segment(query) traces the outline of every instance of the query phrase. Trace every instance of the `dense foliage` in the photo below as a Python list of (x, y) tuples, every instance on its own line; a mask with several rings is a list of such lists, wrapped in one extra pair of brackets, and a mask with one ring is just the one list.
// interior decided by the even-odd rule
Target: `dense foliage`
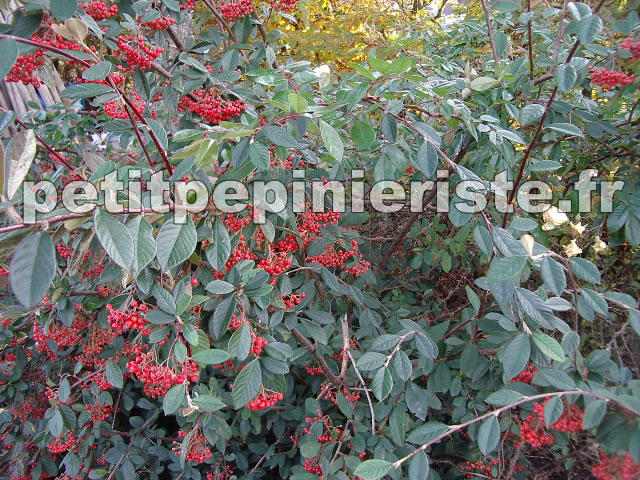
[[(353, 37), (338, 70), (306, 61), (314, 33), (309, 19), (330, 7), (350, 15), (367, 3), (225, 0), (100, 1), (24, 0), (9, 24), (0, 24), (0, 78), (37, 87), (58, 70), (68, 83), (61, 102), (46, 110), (32, 102), (28, 113), (0, 112), (1, 151), (0, 302), (0, 450), (5, 478), (355, 479), (560, 478), (634, 479), (640, 476), (639, 244), (640, 240), (639, 109), (640, 20), (632, 5), (604, 1), (558, 5), (501, 0), (466, 8), (445, 28), (425, 17), (423, 2), (382, 2), (404, 22), (368, 50)], [(225, 180), (239, 181), (255, 194), (262, 182), (279, 180), (292, 197), (302, 171), (308, 200), (335, 180), (345, 182), (347, 196), (356, 198), (358, 181), (398, 180), (408, 193), (419, 182), (451, 177), (450, 183), (419, 198), (423, 212), (403, 208), (385, 214), (374, 209), (315, 212), (276, 197), (265, 211), (264, 200), (235, 213), (223, 212), (210, 195)], [(70, 213), (56, 198), (64, 185), (98, 186), (95, 206)], [(549, 209), (528, 212), (518, 188), (530, 180), (549, 184)], [(176, 191), (156, 186), (163, 170), (170, 186), (196, 180), (208, 190)], [(24, 199), (40, 188), (40, 212), (34, 219)], [(112, 189), (140, 177), (151, 192)], [(593, 176), (594, 187), (586, 199), (578, 193)], [(471, 211), (485, 193), (490, 201), (482, 211)], [(456, 189), (458, 181), (474, 182), (472, 191)], [(350, 33), (367, 31), (363, 22)]]

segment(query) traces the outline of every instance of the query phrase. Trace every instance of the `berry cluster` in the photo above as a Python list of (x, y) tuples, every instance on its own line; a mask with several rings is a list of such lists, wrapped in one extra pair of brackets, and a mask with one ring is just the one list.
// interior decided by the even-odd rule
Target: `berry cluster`
[(129, 312), (121, 311), (113, 308), (112, 304), (107, 304), (106, 308), (109, 313), (108, 320), (112, 329), (117, 332), (125, 330), (135, 329), (144, 331), (146, 326), (147, 322), (143, 315), (149, 311), (149, 307), (145, 303), (140, 304), (135, 300), (133, 300), (130, 305), (133, 310)]
[[(285, 252), (280, 252), (273, 254), (264, 259), (260, 259), (256, 267), (263, 269), (272, 277), (277, 277), (288, 270), (290, 268), (293, 259)], [(275, 283), (273, 279), (271, 283)]]
[(306, 298), (306, 295), (307, 294), (303, 293), (299, 295), (289, 294), (291, 295), (282, 295), (281, 298), (285, 305), (285, 308), (292, 308), (300, 304), (302, 300), (302, 299)]
[(252, 341), (252, 345), (250, 350), (250, 354), (257, 356), (262, 354), (263, 347), (268, 345), (268, 341), (251, 331)]
[(253, 252), (250, 247), (249, 247), (244, 235), (241, 235), (234, 251), (230, 256), (225, 265), (225, 269), (228, 273), (232, 269), (234, 265), (240, 261), (245, 260), (256, 260), (257, 256)]
[(206, 480), (230, 480), (234, 474), (234, 470), (228, 465), (222, 465), (219, 471), (215, 470), (206, 473)]
[(182, 9), (186, 9), (192, 11), (195, 9), (195, 4), (197, 0), (185, 0), (185, 3), (180, 2), (180, 8)]
[(513, 382), (518, 382), (525, 383), (529, 384), (535, 375), (538, 369), (535, 367), (530, 365), (526, 369), (511, 380)]
[(171, 17), (160, 17), (158, 19), (144, 23), (142, 27), (148, 28), (154, 31), (160, 31), (168, 29), (171, 26), (175, 24), (175, 20)]
[(620, 48), (630, 51), (632, 56), (632, 61), (636, 61), (636, 60), (640, 59), (640, 41), (636, 42), (634, 40), (632, 37), (628, 37), (628, 38), (624, 40), (620, 46)]
[(60, 256), (65, 259), (71, 258), (74, 252), (74, 249), (70, 246), (65, 246), (61, 243), (56, 244), (56, 248)]
[[(153, 62), (156, 59), (164, 52), (164, 48), (160, 47), (155, 47), (147, 43), (141, 35), (136, 37), (132, 35), (126, 36), (117, 36), (116, 40), (118, 47), (114, 55), (123, 54), (126, 62), (131, 70), (138, 66), (142, 70), (151, 70)], [(118, 68), (124, 71), (125, 69)]]
[[(542, 403), (536, 402), (534, 405), (534, 413), (530, 414), (525, 421), (521, 424), (520, 431), (522, 439), (534, 447), (538, 448), (545, 445), (550, 446), (554, 444), (555, 440), (553, 436), (547, 432), (544, 426), (544, 409), (546, 404), (550, 398), (548, 398)], [(550, 428), (560, 432), (575, 432), (583, 429), (583, 410), (573, 403), (565, 408), (561, 416)]]
[(612, 89), (619, 85), (622, 87), (626, 86), (634, 82), (635, 78), (633, 75), (627, 75), (621, 72), (610, 71), (605, 68), (594, 70), (592, 66), (588, 66), (591, 73), (591, 79), (592, 83), (599, 85), (603, 88)]
[(220, 6), (220, 10), (226, 20), (232, 22), (240, 18), (244, 18), (244, 17), (253, 11), (253, 6), (250, 0), (232, 0), (228, 1), (222, 0)]
[(215, 124), (240, 115), (246, 111), (247, 105), (240, 100), (228, 101), (223, 100), (216, 88), (206, 90), (200, 89), (191, 93), (199, 100), (195, 101), (186, 96), (180, 99), (178, 109), (179, 112), (188, 110), (202, 117), (210, 124)]
[[(460, 471), (465, 474), (465, 478), (472, 479), (479, 478), (494, 478), (492, 473), (493, 467), (497, 467), (500, 462), (500, 458), (495, 458), (487, 462), (488, 459), (480, 459), (475, 462), (468, 461), (463, 465), (459, 467)], [(522, 471), (525, 467), (521, 465), (514, 465), (513, 472)]]
[(145, 384), (144, 389), (145, 394), (152, 398), (157, 398), (164, 395), (172, 386), (184, 383), (186, 379), (190, 382), (196, 382), (199, 377), (199, 371), (196, 363), (188, 360), (183, 366), (182, 371), (178, 372), (166, 366), (156, 365), (154, 359), (152, 352), (136, 356), (135, 359), (127, 363), (128, 370), (136, 376), (141, 381)]
[(247, 405), (248, 408), (254, 411), (261, 410), (269, 408), (279, 401), (283, 399), (284, 395), (280, 392), (272, 392), (274, 393), (263, 392), (257, 396), (254, 400), (250, 401)]
[[(209, 447), (206, 438), (199, 432), (198, 432), (190, 438), (187, 451), (186, 458), (187, 461), (192, 461), (196, 463), (203, 463), (207, 460), (213, 457), (213, 453)], [(182, 446), (178, 446), (178, 443), (174, 441), (174, 445), (173, 449), (176, 455), (180, 456), (182, 451)], [(180, 430), (178, 432), (179, 437), (184, 438), (188, 432)]]
[[(367, 272), (370, 267), (370, 263), (363, 259), (363, 255), (358, 250), (358, 245), (356, 239), (351, 239), (351, 250), (342, 249), (338, 250), (332, 245), (328, 245), (323, 253), (319, 255), (311, 257), (307, 257), (307, 261), (318, 263), (327, 267), (337, 267), (342, 269), (346, 272), (355, 276), (359, 276)], [(347, 267), (346, 262), (352, 259), (356, 261), (353, 265)]]
[(69, 451), (74, 445), (76, 443), (76, 439), (72, 431), (68, 430), (63, 434), (58, 437), (54, 438), (47, 446), (49, 451), (54, 454), (60, 454)]
[(288, 12), (292, 12), (295, 10), (298, 0), (271, 0), (271, 4), (274, 9), (279, 11)]
[(108, 419), (112, 415), (113, 411), (113, 405), (88, 404), (84, 406), (88, 411), (91, 422), (95, 423), (99, 421), (103, 421)]
[(304, 367), (307, 373), (312, 376), (318, 376), (323, 375), (323, 371), (321, 367), (318, 367), (306, 366)]
[(640, 478), (640, 463), (634, 462), (629, 452), (625, 453), (624, 456), (610, 455), (600, 451), (600, 463), (592, 468), (592, 473), (597, 480), (634, 480)]
[(37, 88), (40, 87), (41, 83), (39, 79), (34, 76), (34, 72), (45, 63), (44, 55), (41, 50), (38, 50), (32, 54), (19, 56), (16, 62), (9, 73), (8, 73), (4, 81), (13, 83), (22, 82), (25, 86), (30, 84)]
[(85, 12), (95, 20), (100, 21), (105, 20), (114, 16), (118, 14), (118, 9), (117, 5), (112, 5), (108, 6), (102, 1), (92, 1), (85, 4), (80, 4), (81, 7), (84, 8)]
[(309, 473), (317, 475), (319, 477), (323, 476), (323, 471), (321, 467), (316, 458), (309, 458), (305, 460), (304, 466), (304, 470)]

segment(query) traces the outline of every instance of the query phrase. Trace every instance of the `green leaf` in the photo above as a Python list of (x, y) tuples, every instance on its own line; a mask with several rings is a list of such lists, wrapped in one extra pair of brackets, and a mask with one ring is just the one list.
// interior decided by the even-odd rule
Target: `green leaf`
[(249, 153), (251, 162), (260, 170), (268, 170), (270, 165), (270, 157), (268, 148), (263, 145), (259, 143), (252, 143), (250, 147)]
[(61, 97), (68, 98), (75, 100), (99, 96), (108, 93), (116, 93), (111, 87), (102, 84), (92, 83), (83, 83), (81, 84), (73, 85), (64, 89), (60, 94)]
[(382, 132), (387, 141), (394, 143), (396, 142), (397, 134), (397, 121), (393, 116), (389, 114), (384, 114), (381, 125)]
[(377, 369), (381, 367), (384, 363), (386, 359), (386, 356), (380, 353), (374, 352), (366, 352), (357, 360), (356, 365), (360, 371), (369, 371)]
[(195, 250), (197, 238), (196, 230), (191, 217), (187, 217), (185, 224), (178, 224), (174, 223), (175, 218), (166, 221), (160, 230), (157, 237), (157, 252), (156, 257), (162, 270), (166, 271), (178, 265), (188, 258)]
[(510, 257), (494, 258), (489, 268), (487, 275), (487, 279), (492, 282), (499, 282), (519, 277), (527, 262), (527, 257), (523, 256), (512, 256)]
[(595, 399), (588, 404), (584, 412), (583, 421), (583, 429), (588, 430), (599, 426), (606, 413), (607, 405), (605, 401), (600, 399)]
[(278, 126), (265, 126), (261, 130), (265, 135), (273, 144), (287, 148), (294, 148), (298, 146), (297, 142), (293, 136), (289, 132), (283, 128)]
[(566, 123), (554, 123), (545, 127), (552, 130), (560, 132), (570, 136), (576, 136), (584, 138), (584, 136), (579, 128), (573, 125)]
[(524, 107), (521, 111), (519, 117), (519, 121), (523, 126), (528, 125), (540, 119), (544, 113), (545, 109), (544, 105), (534, 104), (529, 104)]
[(586, 15), (579, 20), (577, 30), (578, 34), (578, 38), (582, 44), (589, 45), (599, 34), (603, 27), (603, 22), (597, 15)]
[(255, 359), (246, 365), (244, 369), (240, 372), (235, 380), (232, 392), (232, 398), (235, 409), (238, 409), (243, 407), (258, 395), (262, 384), (262, 376), (260, 364), (258, 359)]
[(129, 270), (133, 263), (135, 255), (135, 249), (132, 237), (127, 228), (109, 213), (102, 209), (96, 209), (94, 213), (94, 224), (97, 235), (103, 247), (111, 259), (118, 265), (125, 270)]
[(636, 333), (638, 335), (640, 335), (640, 310), (630, 309), (628, 312), (628, 318), (631, 325), (633, 329)]
[(389, 394), (393, 386), (393, 381), (392, 376), (390, 371), (387, 367), (383, 367), (378, 370), (375, 375), (371, 383), (371, 388), (374, 394), (378, 399), (379, 401), (383, 401)]
[(564, 408), (562, 400), (560, 397), (553, 397), (545, 404), (544, 411), (544, 420), (547, 427), (548, 428), (556, 422), (561, 416), (563, 412)]
[(294, 112), (298, 113), (302, 113), (307, 109), (308, 105), (307, 100), (303, 97), (293, 92), (288, 94), (288, 100)]
[(574, 274), (579, 278), (590, 283), (595, 284), (600, 283), (601, 279), (600, 271), (598, 269), (593, 263), (586, 259), (580, 258), (572, 258), (570, 261), (570, 266)]
[(228, 353), (222, 350), (216, 349), (208, 349), (204, 350), (201, 350), (196, 353), (192, 355), (192, 359), (198, 363), (209, 365), (215, 365), (220, 364), (224, 362), (230, 358)]
[(214, 226), (214, 234), (213, 243), (208, 246), (205, 253), (208, 261), (215, 270), (222, 271), (226, 262), (228, 259), (231, 252), (231, 245), (229, 235), (221, 219), (217, 216)]
[(50, 8), (51, 12), (57, 19), (62, 20), (66, 20), (72, 17), (77, 7), (77, 0), (52, 0), (50, 3)]
[(410, 379), (412, 374), (413, 368), (412, 364), (410, 360), (405, 352), (400, 349), (395, 355), (392, 362), (392, 365), (396, 373), (401, 380), (406, 381)]
[(371, 126), (367, 122), (361, 121), (356, 121), (353, 125), (351, 132), (352, 138), (358, 149), (363, 150), (368, 149), (374, 142), (376, 137), (375, 132)]
[(432, 178), (437, 169), (438, 163), (438, 154), (431, 142), (425, 141), (420, 147), (417, 153), (416, 165), (420, 171), (424, 174), (426, 178)]
[(182, 405), (184, 401), (186, 393), (185, 391), (185, 387), (182, 383), (178, 385), (175, 385), (168, 390), (163, 400), (163, 410), (165, 415), (170, 415), (176, 412)]
[(232, 295), (221, 302), (216, 308), (209, 325), (210, 332), (214, 340), (219, 339), (225, 332), (228, 326), (236, 305), (236, 296)]
[(504, 406), (516, 403), (523, 398), (522, 394), (518, 392), (506, 389), (502, 389), (489, 395), (485, 400), (487, 403), (498, 406)]
[(2, 62), (0, 62), (0, 80), (3, 80), (10, 71), (17, 60), (19, 55), (19, 51), (17, 43), (14, 39), (10, 38), (4, 38), (0, 40), (0, 52), (2, 52)]
[(407, 442), (420, 445), (430, 442), (448, 431), (449, 427), (443, 423), (432, 421), (433, 422), (428, 422), (420, 426), (411, 432), (407, 438)]
[(392, 463), (383, 460), (373, 459), (371, 460), (367, 460), (358, 465), (354, 472), (354, 474), (364, 480), (376, 480), (385, 476), (392, 468)]
[(500, 438), (500, 427), (496, 416), (493, 415), (483, 421), (478, 431), (478, 444), (483, 455), (487, 455), (492, 452), (497, 448)]
[(411, 69), (413, 65), (414, 61), (407, 57), (402, 56), (393, 60), (391, 64), (391, 71), (399, 75), (405, 73)]
[(171, 323), (175, 321), (176, 317), (159, 309), (153, 309), (144, 316), (150, 323), (160, 325), (167, 324)]
[(541, 262), (540, 271), (543, 279), (545, 283), (554, 294), (560, 296), (565, 290), (567, 285), (565, 272), (563, 266), (558, 262), (546, 256)]
[(320, 119), (319, 124), (322, 138), (325, 146), (332, 157), (339, 162), (342, 160), (344, 152), (344, 145), (341, 138), (336, 130), (326, 122)]
[(534, 378), (534, 382), (537, 380), (538, 376), (543, 380), (556, 388), (563, 390), (571, 390), (576, 388), (576, 385), (572, 378), (566, 373), (560, 370), (553, 369), (549, 368), (540, 368), (538, 372)]
[(156, 298), (156, 302), (159, 308), (165, 312), (174, 316), (176, 315), (177, 311), (177, 307), (176, 302), (171, 293), (170, 293), (162, 287), (158, 285), (154, 285), (152, 291), (152, 295)]
[(483, 76), (479, 76), (472, 81), (470, 85), (472, 90), (482, 92), (491, 89), (499, 84), (498, 80), (491, 77)]
[(214, 280), (211, 282), (209, 282), (205, 288), (207, 291), (215, 295), (222, 295), (230, 293), (235, 290), (235, 286), (228, 282), (221, 280)]
[(193, 398), (193, 404), (203, 411), (210, 412), (214, 412), (219, 410), (225, 407), (225, 404), (217, 397), (210, 395), (207, 394), (203, 395), (199, 395)]
[(529, 361), (531, 350), (529, 338), (526, 334), (519, 334), (508, 344), (502, 357), (502, 361), (505, 374), (509, 380), (515, 377), (525, 369)]
[(430, 467), (427, 455), (423, 451), (419, 451), (410, 462), (408, 472), (409, 480), (428, 480)]
[(115, 388), (122, 389), (124, 384), (123, 374), (119, 366), (112, 360), (108, 360), (105, 366), (105, 372), (107, 381)]
[(100, 80), (104, 80), (110, 72), (113, 64), (108, 61), (103, 61), (94, 65), (86, 70), (82, 74), (82, 78), (86, 80), (95, 81)]
[(55, 408), (53, 416), (49, 419), (47, 423), (47, 427), (49, 431), (52, 435), (56, 437), (60, 436), (62, 432), (64, 427), (64, 423), (61, 412), (58, 408)]
[(534, 343), (543, 354), (553, 360), (561, 361), (565, 360), (564, 352), (561, 346), (556, 340), (549, 336), (543, 333), (539, 332), (534, 332), (532, 335), (532, 339)]
[(252, 339), (250, 329), (246, 322), (243, 322), (242, 326), (234, 332), (229, 341), (228, 350), (230, 356), (240, 361), (245, 360), (249, 354), (252, 343)]
[(571, 90), (574, 86), (576, 82), (578, 77), (577, 73), (575, 69), (572, 65), (568, 64), (561, 64), (554, 72), (554, 78), (557, 85), (561, 92), (567, 92)]
[(132, 269), (136, 277), (152, 260), (156, 256), (157, 246), (152, 234), (154, 229), (149, 222), (142, 216), (137, 216), (127, 222), (126, 227), (131, 236), (134, 250), (134, 259), (132, 265)]
[(56, 269), (55, 252), (53, 244), (48, 234), (41, 231), (29, 235), (22, 241), (13, 254), (9, 267), (9, 280), (14, 296), (26, 309), (31, 309), (38, 305), (44, 297), (55, 275)]
[(20, 132), (13, 136), (8, 146), (6, 155), (4, 176), (5, 180), (4, 191), (7, 199), (11, 200), (18, 190), (30, 169), (37, 150), (37, 142), (34, 130), (28, 129)]

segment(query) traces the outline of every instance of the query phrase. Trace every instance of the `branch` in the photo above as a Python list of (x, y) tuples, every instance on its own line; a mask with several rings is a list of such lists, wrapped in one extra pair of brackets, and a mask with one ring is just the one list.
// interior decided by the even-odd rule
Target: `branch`
[(369, 391), (364, 380), (356, 366), (356, 363), (350, 351), (344, 352), (347, 354), (361, 383), (369, 405), (371, 416), (371, 430), (373, 436), (376, 432), (375, 425), (375, 413), (369, 392)]
[(293, 335), (312, 355), (320, 366), (323, 371), (325, 375), (334, 385), (339, 386), (343, 383), (332, 371), (326, 362), (323, 357), (318, 354), (314, 346), (297, 328), (293, 328), (291, 331)]
[[(251, 12), (252, 17), (259, 22), (257, 25), (258, 30), (263, 40), (263, 42), (267, 47), (271, 46), (267, 40), (267, 33), (266, 29), (264, 25), (260, 20), (254, 9)], [(268, 67), (279, 68), (279, 64), (276, 58), (273, 63), (274, 64)]]
[[(0, 228), (0, 234), (33, 227), (48, 227), (49, 225), (80, 218), (87, 218), (91, 217), (91, 213), (77, 213), (73, 214), (67, 214), (42, 220), (32, 223), (24, 223)], [(109, 212), (115, 215), (122, 214), (143, 214), (166, 213), (174, 211), (183, 211), (195, 213), (200, 213), (199, 207), (184, 205), (174, 205), (162, 205), (158, 207), (151, 208), (131, 209), (124, 208), (115, 212)], [(207, 207), (207, 211), (213, 211), (212, 207)]]
[[(391, 246), (378, 265), (378, 271), (382, 269), (387, 263), (392, 254), (404, 239), (413, 224), (418, 218), (421, 212), (414, 212), (409, 218), (396, 237)], [(471, 144), (472, 140), (470, 137), (461, 148), (461, 149), (452, 162), (455, 164), (459, 163), (466, 153), (467, 150)], [(423, 205), (423, 210), (433, 199), (437, 194), (437, 190), (435, 189), (430, 191), (428, 195), (424, 197), (422, 205)]]
[[(533, 80), (534, 78), (534, 69), (533, 54), (532, 31), (532, 24), (531, 19), (527, 22), (528, 38), (528, 53), (530, 68), (530, 79)], [(530, 0), (527, 0), (527, 12), (530, 13), (531, 9)]]
[(495, 70), (497, 71), (499, 60), (496, 49), (495, 44), (493, 32), (493, 28), (491, 24), (491, 20), (488, 8), (485, 0), (481, 0), (486, 20), (488, 31), (488, 35), (490, 43), (495, 64)]
[(340, 376), (343, 382), (346, 378), (348, 367), (348, 358), (347, 353), (349, 349), (350, 339), (349, 334), (348, 316), (346, 312), (343, 317), (341, 322), (343, 339), (343, 355)]
[(411, 453), (393, 463), (393, 468), (396, 469), (419, 452), (425, 450), (430, 446), (457, 432), (466, 428), (471, 425), (484, 420), (492, 416), (497, 416), (503, 412), (509, 410), (522, 404), (537, 400), (544, 399), (551, 397), (562, 397), (572, 395), (581, 395), (596, 398), (607, 401), (612, 401), (621, 407), (639, 417), (640, 413), (606, 396), (591, 392), (580, 390), (567, 391), (554, 392), (529, 396), (525, 396), (521, 399), (515, 402), (497, 409), (458, 425), (449, 426), (447, 431), (419, 447)]
[(563, 33), (564, 21), (564, 17), (565, 17), (568, 0), (564, 0), (560, 16), (559, 27), (554, 47), (554, 52), (552, 58), (554, 62), (557, 61), (557, 58), (562, 37)]
[(237, 38), (229, 25), (216, 8), (214, 4), (209, 0), (203, 0), (203, 2), (209, 9), (223, 27), (228, 33), (233, 42), (237, 44), (238, 42)]

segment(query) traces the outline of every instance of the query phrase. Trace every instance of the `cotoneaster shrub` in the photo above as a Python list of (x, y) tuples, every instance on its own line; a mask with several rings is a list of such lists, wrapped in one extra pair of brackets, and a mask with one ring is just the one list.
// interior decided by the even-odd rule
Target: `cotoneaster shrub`
[[(305, 2), (187, 1), (26, 2), (0, 30), (1, 72), (4, 81), (39, 87), (55, 68), (68, 74), (61, 102), (45, 111), (34, 103), (26, 114), (2, 109), (0, 131), (12, 133), (2, 144), (1, 300), (0, 415), (2, 475), (7, 478), (356, 479), (531, 478), (536, 475), (627, 480), (638, 478), (640, 466), (640, 383), (638, 379), (640, 198), (638, 168), (638, 14), (616, 2), (570, 3), (563, 9), (501, 1), (467, 9), (458, 24), (402, 25), (405, 37), (339, 73), (291, 57), (277, 23), (303, 21)], [(410, 183), (448, 177), (454, 181), (445, 190), (424, 196), (424, 211), (382, 214), (367, 204), (365, 211), (310, 211), (312, 194), (344, 180), (348, 198), (357, 197), (358, 181), (398, 180), (410, 191)], [(303, 173), (306, 199), (276, 212), (257, 202), (236, 213), (221, 212), (210, 195), (221, 182), (235, 179), (254, 193), (260, 182), (281, 181), (290, 197)], [(61, 206), (30, 220), (23, 198), (44, 179), (58, 186), (89, 181), (101, 192), (86, 211), (70, 213)], [(518, 189), (528, 179), (549, 183), (549, 210), (531, 213), (522, 209)], [(152, 209), (162, 171), (170, 184), (197, 180), (206, 187), (164, 197), (166, 207)], [(577, 212), (583, 200), (573, 186), (591, 168), (601, 188), (589, 197), (590, 212)], [(149, 192), (111, 193), (119, 181), (125, 187), (138, 177)], [(478, 199), (472, 193), (486, 193), (491, 201), (482, 212), (463, 211)], [(474, 192), (455, 189), (460, 180), (474, 181)], [(625, 182), (606, 196), (604, 184)], [(196, 208), (203, 192), (210, 200)], [(450, 207), (436, 214), (433, 204)]]

